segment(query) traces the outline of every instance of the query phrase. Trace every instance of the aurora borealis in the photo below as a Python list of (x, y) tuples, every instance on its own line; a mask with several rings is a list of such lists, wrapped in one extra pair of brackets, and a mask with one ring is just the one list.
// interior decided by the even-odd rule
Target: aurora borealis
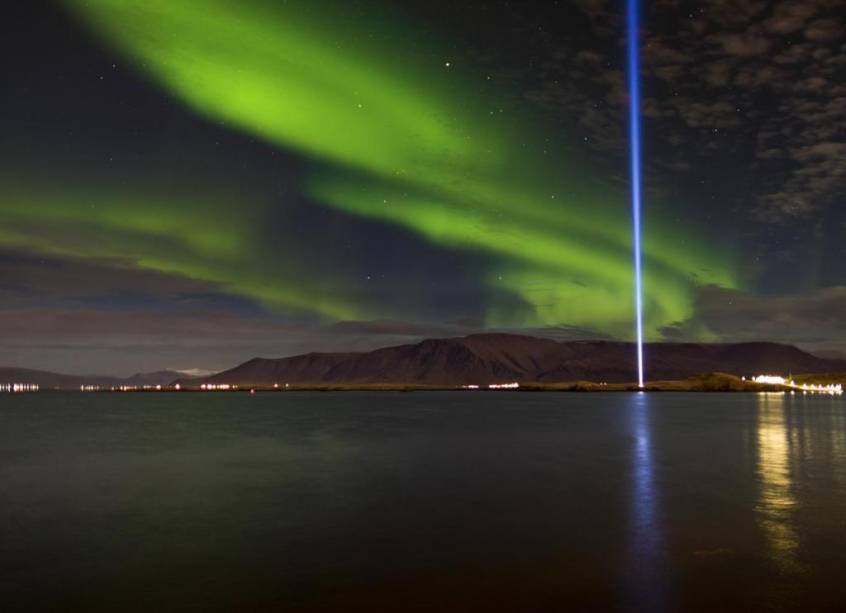
[[(19, 112), (44, 128), (43, 144), (30, 145), (37, 134), (22, 130), (9, 140), (0, 177), (0, 248), (32, 258), (90, 264), (132, 275), (151, 274), (177, 279), (277, 321), (315, 323), (388, 320), (441, 325), (470, 320), (477, 329), (572, 328), (621, 339), (633, 338), (632, 242), (626, 173), (613, 159), (607, 164), (583, 152), (592, 135), (575, 129), (586, 115), (572, 107), (563, 125), (526, 97), (514, 98), (525, 86), (496, 72), (469, 40), (456, 39), (452, 28), (432, 29), (430, 13), (379, 3), (194, 0), (67, 0), (51, 8), (90, 57), (100, 57), (97, 80), (120, 79), (114, 104), (92, 91), (76, 107), (97, 107), (102, 112), (51, 113), (49, 102)], [(700, 211), (653, 182), (643, 231), (644, 331), (647, 339), (660, 340), (670, 327), (683, 326), (688, 339), (705, 340), (719, 336), (696, 312), (701, 291), (755, 291), (756, 277), (741, 260), (748, 251), (718, 221), (708, 227)], [(612, 70), (625, 70), (623, 48), (612, 49), (602, 63)], [(133, 291), (133, 308), (145, 309), (143, 292)], [(584, 71), (573, 71), (572, 89), (585, 80)], [(84, 136), (56, 137), (66, 127)], [(621, 125), (626, 121), (622, 105), (613, 115)], [(55, 145), (83, 137), (84, 145)]]
[[(342, 8), (330, 6), (337, 15), (318, 22), (302, 4), (240, 6), (226, 2), (92, 2), (70, 4), (91, 21), (95, 29), (150, 73), (153, 79), (198, 113), (284, 148), (299, 151), (311, 161), (302, 189), (318, 203), (407, 228), (433, 242), (450, 248), (483, 251), (498, 263), (496, 276), (527, 304), (524, 314), (501, 313), (492, 304), (485, 319), (491, 325), (540, 324), (608, 324), (621, 333), (631, 319), (631, 279), (627, 222), (619, 195), (581, 186), (565, 155), (555, 162), (533, 159), (508, 142), (508, 133), (522, 131), (486, 114), (452, 75), (426, 74), (424, 66), (408, 76), (392, 32), (372, 45), (358, 43), (356, 32), (344, 33)], [(657, 235), (647, 252), (651, 259), (655, 290), (647, 297), (654, 326), (688, 316), (692, 276), (704, 276), (707, 268), (718, 271), (705, 281), (731, 285), (730, 271), (719, 272), (725, 265), (691, 259), (683, 263), (673, 256), (681, 243)], [(190, 266), (175, 258), (157, 262), (140, 257), (139, 265), (221, 282), (201, 263), (221, 239), (231, 244), (239, 240), (231, 229), (191, 228), (184, 242), (198, 262)], [(303, 307), (298, 291), (288, 287), (263, 293), (233, 286), (247, 295), (287, 306)], [(315, 309), (329, 316), (352, 316), (357, 308), (313, 302)], [(141, 217), (129, 225), (143, 233), (167, 234), (166, 228), (146, 227)], [(220, 254), (220, 260), (231, 264), (232, 256)], [(361, 309), (372, 318), (380, 313)], [(175, 219), (172, 227), (186, 227)]]

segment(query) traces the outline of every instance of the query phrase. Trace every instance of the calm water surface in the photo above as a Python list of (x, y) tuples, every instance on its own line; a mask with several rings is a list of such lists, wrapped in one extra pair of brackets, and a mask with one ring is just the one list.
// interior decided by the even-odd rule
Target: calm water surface
[(744, 394), (549, 394), (472, 393), (85, 394), (0, 395), (0, 608), (4, 611), (546, 611), (603, 610), (673, 611), (846, 610), (846, 402), (843, 398)]

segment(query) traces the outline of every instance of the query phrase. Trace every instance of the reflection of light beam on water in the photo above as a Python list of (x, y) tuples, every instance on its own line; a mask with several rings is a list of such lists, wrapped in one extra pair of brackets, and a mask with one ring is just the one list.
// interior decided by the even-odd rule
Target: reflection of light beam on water
[(630, 572), (634, 582), (631, 588), (631, 595), (642, 610), (663, 610), (667, 601), (666, 582), (662, 579), (664, 555), (664, 542), (658, 506), (658, 494), (655, 476), (650, 409), (650, 396), (643, 394), (629, 395), (630, 433), (634, 440), (632, 462), (631, 519)]
[(634, 480), (633, 513), (638, 530), (641, 544), (650, 547), (655, 541), (653, 531), (655, 524), (655, 495), (653, 477), (653, 468), (651, 448), (651, 434), (645, 396), (638, 396), (635, 400), (636, 404), (633, 415), (633, 435), (635, 439), (634, 454)]
[(638, 40), (639, 18), (639, 0), (627, 0), (628, 49), (628, 70), (631, 186), (635, 288), (635, 303), (638, 381), (640, 387), (644, 386), (642, 295), (641, 256), (641, 165), (640, 126), (640, 97)]

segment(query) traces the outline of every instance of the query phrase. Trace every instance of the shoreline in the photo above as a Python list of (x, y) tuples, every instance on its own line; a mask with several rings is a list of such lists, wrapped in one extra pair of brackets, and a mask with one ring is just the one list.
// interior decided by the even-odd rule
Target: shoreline
[(841, 391), (813, 387), (843, 381), (846, 375), (809, 374), (797, 376), (793, 385), (770, 382), (760, 382), (724, 373), (711, 373), (686, 379), (649, 381), (642, 388), (633, 382), (611, 383), (586, 381), (546, 382), (521, 382), (470, 384), (376, 383), (299, 383), (295, 384), (277, 383), (223, 383), (190, 385), (183, 381), (167, 385), (119, 386), (88, 385), (77, 388), (63, 387), (43, 387), (17, 390), (11, 393), (65, 392), (74, 393), (234, 393), (313, 392), (498, 392), (525, 393), (529, 392), (600, 393), (660, 393), (675, 392), (698, 393), (776, 393), (841, 395)]

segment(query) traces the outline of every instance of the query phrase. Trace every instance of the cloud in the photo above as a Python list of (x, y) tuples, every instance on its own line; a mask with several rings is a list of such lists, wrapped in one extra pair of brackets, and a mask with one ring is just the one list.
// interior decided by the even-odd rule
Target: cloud
[[(839, 170), (846, 162), (840, 149), (830, 147), (830, 163), (801, 151), (823, 144), (846, 143), (846, 91), (840, 91), (846, 78), (846, 39), (836, 0), (704, 0), (693, 12), (686, 3), (664, 0), (658, 8), (662, 19), (651, 19), (643, 34), (642, 62), (645, 75), (643, 115), (650, 121), (645, 126), (655, 158), (666, 156), (685, 163), (684, 167), (708, 180), (706, 172), (729, 158), (734, 166), (748, 168), (742, 188), (729, 195), (733, 205), (747, 220), (769, 224), (786, 224), (810, 219), (835, 205), (836, 194), (846, 186)], [(548, 50), (533, 78), (528, 97), (550, 112), (570, 112), (586, 135), (585, 144), (597, 155), (616, 160), (625, 148), (625, 80), (617, 58), (624, 33), (618, 12), (610, 2), (599, 0), (581, 3), (591, 35), (579, 40), (579, 50), (567, 53), (567, 43), (556, 38), (542, 39)], [(675, 182), (679, 169), (649, 163), (650, 185)]]
[(196, 307), (200, 303), (238, 305), (251, 309), (251, 302), (229, 295), (222, 285), (181, 276), (136, 268), (132, 262), (115, 259), (87, 259), (50, 257), (28, 252), (0, 250), (0, 304), (6, 309), (60, 303), (69, 308), (80, 308), (93, 305), (126, 306), (143, 303), (149, 306), (166, 306), (170, 308), (180, 305), (192, 305)]
[[(843, 252), (842, 234), (825, 228), (839, 227), (844, 221), (843, 195), (846, 191), (846, 156), (838, 145), (846, 143), (846, 37), (842, 27), (842, 0), (704, 0), (694, 5), (676, 0), (659, 0), (645, 14), (641, 37), (645, 182), (651, 210), (662, 207), (679, 211), (705, 234), (728, 233), (739, 244), (738, 265), (747, 279), (773, 289), (787, 289), (786, 275), (779, 273), (787, 261), (795, 274), (803, 267), (812, 267), (814, 282), (838, 284), (846, 280), (836, 263)], [(578, 3), (584, 14), (572, 10), (572, 19), (584, 24), (584, 32), (569, 36), (555, 35), (547, 23), (532, 22), (534, 11), (517, 2), (511, 9), (532, 53), (532, 70), (512, 69), (507, 76), (542, 113), (556, 117), (562, 134), (577, 139), (578, 151), (622, 185), (628, 180), (625, 171), (627, 99), (624, 72), (625, 27), (619, 5), (607, 0)], [(492, 71), (511, 60), (503, 47), (502, 55), (489, 57)], [(808, 240), (814, 241), (813, 255), (809, 255)]]
[(722, 26), (735, 27), (750, 23), (765, 14), (769, 3), (762, 0), (706, 0), (701, 3), (700, 17), (705, 16)]
[(802, 0), (793, 2), (782, 2), (776, 5), (771, 16), (763, 22), (766, 30), (773, 34), (781, 35), (794, 33), (802, 29), (807, 20), (818, 12), (818, 7), (811, 2)]
[(117, 310), (100, 308), (69, 310), (65, 307), (0, 310), (0, 334), (4, 339), (0, 352), (0, 364), (75, 373), (130, 374), (167, 368), (177, 370), (193, 369), (220, 370), (249, 357), (264, 348), (275, 348), (291, 335), (299, 332), (300, 327), (289, 323), (229, 312), (203, 310), (176, 312), (158, 311), (141, 308)]
[(724, 52), (730, 56), (751, 57), (763, 55), (769, 51), (772, 45), (772, 41), (760, 34), (753, 32), (748, 32), (743, 34), (731, 33), (725, 33), (715, 34), (711, 36), (711, 41), (721, 45)]
[[(274, 314), (251, 302), (228, 294), (219, 286), (178, 276), (122, 267), (120, 262), (67, 260), (0, 251), (0, 364), (70, 373), (94, 373), (124, 375), (166, 369), (186, 371), (220, 371), (256, 356), (279, 357), (314, 351), (362, 351), (434, 337), (449, 337), (489, 331), (480, 320), (470, 319), (442, 322), (384, 320), (323, 323), (313, 319), (292, 319), (290, 315)], [(599, 338), (604, 335), (588, 328), (562, 327), (533, 329), (529, 333), (556, 338)]]
[(531, 328), (487, 328), (476, 322), (433, 323), (386, 320), (364, 321), (343, 321), (325, 325), (312, 322), (291, 322), (277, 316), (207, 309), (171, 311), (93, 308), (72, 310), (64, 308), (28, 308), (24, 309), (0, 309), (0, 365), (33, 368), (75, 374), (87, 373), (124, 375), (166, 369), (188, 372), (224, 370), (254, 357), (282, 357), (311, 352), (338, 352), (367, 351), (387, 346), (417, 342), (427, 338), (453, 337), (486, 332), (501, 332), (533, 335), (563, 340), (611, 339), (608, 335), (590, 328), (574, 326)]
[(846, 286), (827, 287), (804, 295), (790, 295), (760, 296), (741, 291), (708, 286), (700, 289), (695, 305), (695, 315), (690, 319), (664, 328), (662, 332), (666, 340), (685, 340), (694, 337), (705, 328), (713, 334), (716, 340), (725, 342), (770, 341), (793, 344), (811, 351), (846, 351)]
[[(811, 219), (837, 204), (837, 196), (846, 186), (846, 153), (841, 145), (846, 144), (846, 91), (842, 91), (846, 63), (843, 21), (837, 17), (837, 3), (826, 0), (779, 1), (766, 3), (713, 0), (703, 3), (699, 12), (667, 18), (668, 23), (683, 24), (677, 32), (669, 33), (656, 26), (647, 35), (644, 56), (645, 68), (672, 90), (674, 94), (651, 97), (647, 115), (661, 127), (652, 131), (673, 136), (678, 156), (691, 156), (693, 151), (723, 155), (750, 151), (748, 143), (756, 143), (751, 160), (736, 160), (749, 166), (748, 192), (737, 195), (737, 205), (753, 221), (782, 224)], [(670, 129), (679, 120), (685, 130)], [(692, 163), (691, 168), (699, 171), (704, 165)], [(700, 146), (684, 148), (695, 140)]]
[(332, 324), (325, 329), (341, 336), (400, 337), (417, 338), (438, 337), (460, 335), (469, 333), (481, 327), (456, 324), (449, 325), (391, 320), (375, 320), (373, 321), (343, 321)]
[(841, 36), (843, 29), (841, 23), (832, 19), (821, 19), (813, 22), (805, 29), (804, 36), (809, 40), (816, 42), (826, 42), (836, 40)]

